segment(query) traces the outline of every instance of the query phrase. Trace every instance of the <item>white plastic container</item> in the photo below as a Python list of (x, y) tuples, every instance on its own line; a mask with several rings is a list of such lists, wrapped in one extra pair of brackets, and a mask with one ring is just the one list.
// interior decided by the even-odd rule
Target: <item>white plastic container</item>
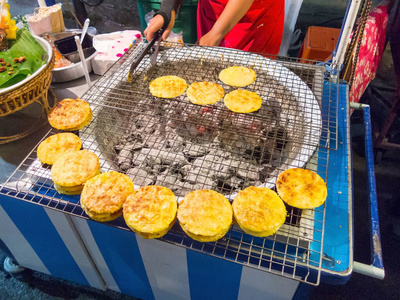
[(97, 35), (93, 38), (93, 47), (98, 51), (98, 55), (95, 56), (92, 62), (93, 69), (94, 73), (98, 75), (102, 75), (124, 54), (133, 44), (142, 41), (141, 32), (134, 30), (127, 30), (125, 31), (113, 32), (113, 33)]

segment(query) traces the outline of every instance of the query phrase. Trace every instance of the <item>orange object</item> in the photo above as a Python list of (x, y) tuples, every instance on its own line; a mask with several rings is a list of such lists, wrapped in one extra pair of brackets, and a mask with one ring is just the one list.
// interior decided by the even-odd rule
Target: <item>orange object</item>
[(18, 29), (15, 24), (15, 21), (11, 19), (10, 13), (9, 12), (10, 6), (6, 3), (3, 2), (4, 7), (0, 7), (1, 18), (0, 27), (5, 29), (5, 30), (7, 34), (7, 39), (11, 40), (12, 39), (16, 39), (16, 32)]
[[(331, 58), (332, 53), (336, 46), (340, 33), (340, 29), (335, 28), (312, 26), (310, 26), (307, 31), (306, 35), (299, 53), (298, 57), (311, 60), (325, 61)], [(304, 63), (311, 63), (306, 61), (301, 61)]]

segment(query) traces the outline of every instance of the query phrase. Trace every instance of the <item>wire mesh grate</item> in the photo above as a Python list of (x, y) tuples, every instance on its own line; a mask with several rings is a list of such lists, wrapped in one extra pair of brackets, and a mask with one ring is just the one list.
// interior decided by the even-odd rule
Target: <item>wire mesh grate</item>
[[(78, 133), (85, 148), (99, 155), (102, 172), (113, 170), (127, 174), (137, 187), (152, 184), (162, 185), (171, 189), (180, 200), (188, 192), (195, 189), (212, 189), (224, 194), (231, 201), (239, 190), (252, 185), (273, 188), (277, 175), (288, 168), (303, 167), (316, 171), (327, 183), (329, 151), (336, 148), (337, 116), (337, 94), (324, 95), (324, 68), (316, 65), (302, 64), (295, 60), (276, 61), (251, 53), (227, 49), (200, 47), (165, 48), (160, 53), (155, 70), (148, 82), (143, 79), (149, 66), (148, 59), (143, 60), (136, 71), (132, 82), (127, 83), (126, 76), (132, 62), (145, 45), (139, 44), (119, 60), (82, 98), (90, 103), (93, 113), (92, 123)], [(258, 238), (247, 235), (234, 225), (225, 237), (214, 243), (201, 243), (188, 238), (177, 224), (160, 240), (271, 273), (318, 285), (321, 271), (325, 207), (309, 210), (301, 210), (287, 206), (288, 216), (284, 225), (272, 237)], [(196, 81), (217, 81), (227, 93), (234, 89), (218, 81), (219, 70), (232, 65), (244, 65), (252, 68), (258, 73), (255, 83), (245, 88), (259, 93), (263, 100), (262, 108), (258, 112), (247, 114), (235, 114), (226, 109), (222, 100), (211, 106), (200, 106), (190, 103), (185, 94), (175, 99), (161, 99), (151, 96), (148, 87), (149, 81), (162, 75), (174, 75), (182, 77), (190, 84)], [(76, 216), (88, 218), (80, 206), (78, 196), (61, 195), (56, 192), (51, 177), (50, 166), (43, 165), (36, 159), (36, 147), (1, 188), (1, 193)], [(129, 230), (121, 216), (108, 225)], [(58, 132), (52, 129), (43, 139)]]

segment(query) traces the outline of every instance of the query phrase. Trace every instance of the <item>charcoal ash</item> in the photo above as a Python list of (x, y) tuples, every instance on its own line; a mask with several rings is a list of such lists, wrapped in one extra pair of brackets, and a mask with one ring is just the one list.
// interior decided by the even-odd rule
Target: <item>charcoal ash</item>
[[(140, 186), (154, 184), (164, 186), (171, 189), (178, 196), (182, 196), (194, 189), (213, 189), (227, 195), (251, 185), (259, 185), (268, 180), (270, 175), (282, 162), (282, 153), (287, 145), (288, 135), (276, 120), (267, 123), (253, 116), (245, 114), (232, 114), (228, 111), (221, 109), (204, 110), (204, 107), (181, 106), (178, 110), (179, 119), (176, 115), (166, 119), (164, 115), (157, 116), (154, 112), (149, 114), (147, 123), (145, 117), (129, 117), (129, 126), (130, 130), (125, 132), (119, 143), (114, 145), (118, 167), (130, 177), (136, 185)], [(279, 114), (271, 111), (270, 116)], [(190, 108), (191, 112), (185, 112)]]
[(141, 186), (145, 186), (154, 184), (155, 178), (156, 177), (140, 167), (133, 167), (135, 168), (131, 168), (126, 171), (126, 175), (133, 181), (135, 185)]

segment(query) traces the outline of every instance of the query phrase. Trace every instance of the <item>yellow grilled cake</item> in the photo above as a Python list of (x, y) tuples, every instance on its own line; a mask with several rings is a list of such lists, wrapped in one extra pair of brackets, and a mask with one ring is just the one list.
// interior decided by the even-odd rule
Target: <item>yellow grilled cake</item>
[(176, 221), (177, 203), (177, 199), (171, 190), (165, 187), (151, 185), (139, 188), (129, 195), (123, 207), (123, 216), (127, 225), (136, 233), (146, 239), (162, 237), (164, 235), (170, 230)]
[(51, 126), (57, 129), (62, 130), (68, 131), (79, 130), (88, 125), (92, 118), (92, 110), (87, 102), (78, 98), (76, 100), (68, 98), (59, 102), (50, 112), (48, 116), (48, 120)]
[(100, 173), (100, 166), (99, 159), (96, 154), (88, 150), (80, 150), (78, 151), (68, 152), (60, 156), (54, 163), (51, 169), (51, 177), (55, 185), (57, 192), (65, 194), (80, 194), (86, 181)]
[(209, 190), (196, 190), (187, 194), (179, 204), (177, 216), (181, 227), (186, 234), (193, 239), (202, 242), (210, 242), (215, 241), (223, 237), (229, 230), (233, 220), (233, 213), (231, 204), (223, 195), (215, 191)]
[(187, 91), (188, 98), (193, 104), (204, 105), (208, 105), (213, 104), (222, 99), (225, 93), (223, 88), (219, 85), (215, 83), (209, 82), (195, 82), (190, 85)]
[(262, 99), (257, 93), (242, 89), (238, 89), (231, 92), (226, 95), (224, 99), (224, 103), (226, 107), (230, 110), (234, 112), (241, 113), (248, 113), (256, 111), (261, 107), (262, 103)]
[(222, 82), (231, 86), (238, 87), (243, 87), (248, 85), (254, 82), (256, 78), (256, 72), (253, 70), (249, 68), (241, 66), (233, 66), (222, 70), (219, 75), (219, 78)]
[(81, 193), (84, 186), (84, 184), (71, 187), (67, 187), (61, 186), (59, 185), (54, 183), (55, 188), (58, 193), (60, 194), (73, 195), (77, 195)]
[(241, 190), (235, 198), (232, 204), (235, 221), (243, 231), (251, 235), (259, 237), (265, 237), (273, 234), (284, 224), (287, 213), (284, 203), (275, 192), (265, 187), (257, 187), (251, 186), (243, 190)]
[(59, 156), (65, 153), (72, 151), (76, 151), (80, 149), (82, 145), (80, 138), (76, 135), (72, 133), (60, 133), (51, 136), (47, 138), (39, 144), (37, 151), (37, 157), (42, 163), (52, 165)]
[(288, 205), (302, 209), (310, 209), (318, 207), (325, 202), (327, 195), (327, 189), (326, 184), (320, 176), (314, 172), (306, 169), (296, 168), (292, 168), (281, 173), (278, 177), (276, 183), (276, 188), (279, 195)]
[(91, 219), (101, 222), (111, 221), (122, 215), (122, 208), (127, 198), (134, 190), (134, 186), (132, 181), (127, 175), (113, 171), (102, 173), (86, 181), (83, 188), (80, 199), (81, 206)]
[(153, 96), (164, 98), (173, 98), (182, 95), (186, 91), (187, 85), (186, 81), (184, 79), (177, 76), (164, 76), (157, 78), (150, 82), (149, 87), (150, 91)]

